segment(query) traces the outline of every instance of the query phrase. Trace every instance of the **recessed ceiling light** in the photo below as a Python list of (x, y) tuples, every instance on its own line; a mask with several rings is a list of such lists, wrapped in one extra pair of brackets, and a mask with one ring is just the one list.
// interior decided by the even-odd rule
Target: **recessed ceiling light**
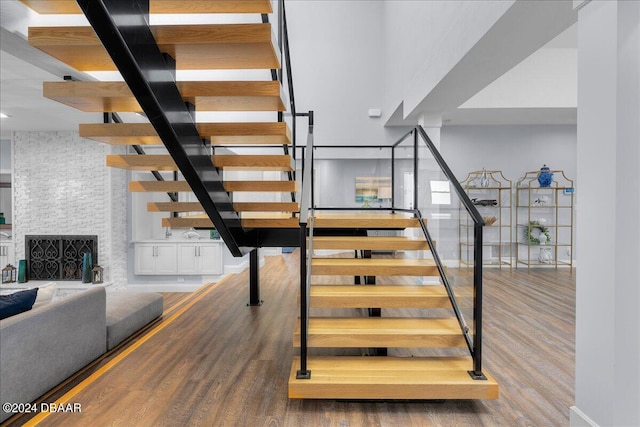
[(0, 118), (7, 118), (12, 117), (4, 113), (0, 113)]

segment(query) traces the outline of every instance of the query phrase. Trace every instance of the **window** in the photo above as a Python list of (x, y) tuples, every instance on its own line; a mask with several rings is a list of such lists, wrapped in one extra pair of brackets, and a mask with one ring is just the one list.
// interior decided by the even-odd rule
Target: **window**
[(430, 180), (431, 192), (431, 196), (432, 204), (445, 205), (451, 205), (450, 186), (449, 181), (434, 180)]

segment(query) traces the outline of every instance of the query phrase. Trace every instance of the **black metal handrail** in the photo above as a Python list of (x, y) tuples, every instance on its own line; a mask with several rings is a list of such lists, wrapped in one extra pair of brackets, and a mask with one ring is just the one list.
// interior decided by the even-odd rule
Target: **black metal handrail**
[(307, 140), (308, 155), (303, 158), (302, 181), (299, 221), (300, 233), (299, 237), (300, 251), (300, 368), (297, 372), (296, 377), (300, 379), (310, 379), (311, 373), (307, 365), (308, 344), (307, 346), (309, 314), (309, 298), (311, 267), (312, 246), (309, 247), (309, 255), (307, 258), (307, 236), (313, 237), (313, 190), (312, 186), (313, 180), (313, 151), (314, 139), (313, 128), (314, 124), (313, 113), (311, 110), (308, 114), (309, 120), (309, 130)]
[[(392, 156), (392, 168), (395, 157), (395, 151), (408, 137), (413, 136), (414, 186), (414, 207), (418, 209), (418, 146), (419, 138), (423, 141), (441, 170), (450, 182), (454, 190), (474, 224), (474, 258), (473, 279), (474, 299), (473, 318), (474, 324), (472, 339), (469, 334), (469, 329), (463, 317), (437, 252), (433, 251), (434, 258), (457, 317), (458, 321), (463, 332), (473, 359), (473, 369), (468, 373), (475, 379), (487, 379), (482, 373), (482, 297), (483, 293), (482, 272), (482, 259), (483, 227), (485, 223), (477, 208), (472, 202), (422, 126), (418, 125), (405, 134), (393, 145)], [(393, 190), (395, 186), (395, 173), (392, 169), (392, 207), (395, 207), (395, 194)], [(429, 233), (420, 215), (421, 226), (426, 237), (430, 240)]]

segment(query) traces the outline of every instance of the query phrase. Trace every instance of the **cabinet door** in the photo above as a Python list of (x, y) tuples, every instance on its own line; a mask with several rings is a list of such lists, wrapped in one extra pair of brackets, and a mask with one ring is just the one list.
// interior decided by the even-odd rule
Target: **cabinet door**
[(222, 262), (222, 255), (220, 245), (216, 243), (212, 244), (201, 245), (199, 251), (200, 273), (204, 275), (215, 275), (223, 273)]
[(199, 246), (195, 244), (185, 243), (179, 243), (178, 246), (178, 261), (177, 268), (178, 274), (199, 274), (199, 261), (198, 254)]
[(9, 254), (9, 245), (0, 245), (0, 269), (5, 267), (6, 265), (12, 263), (10, 264), (14, 265), (10, 259)]
[(139, 275), (150, 274), (155, 274), (155, 267), (156, 263), (155, 252), (155, 245), (151, 244), (136, 244), (134, 253), (135, 259), (135, 274), (141, 274)]
[(177, 263), (176, 244), (156, 244), (156, 265), (155, 270), (156, 274), (164, 275), (164, 274), (168, 275), (177, 274)]

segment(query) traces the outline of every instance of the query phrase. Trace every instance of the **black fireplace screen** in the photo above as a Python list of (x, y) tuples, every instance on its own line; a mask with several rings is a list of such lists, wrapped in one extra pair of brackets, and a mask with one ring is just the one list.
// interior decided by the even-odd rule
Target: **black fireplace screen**
[(98, 237), (94, 235), (27, 235), (25, 238), (28, 278), (32, 280), (80, 280), (82, 275), (83, 253), (90, 253), (93, 265), (98, 264)]

